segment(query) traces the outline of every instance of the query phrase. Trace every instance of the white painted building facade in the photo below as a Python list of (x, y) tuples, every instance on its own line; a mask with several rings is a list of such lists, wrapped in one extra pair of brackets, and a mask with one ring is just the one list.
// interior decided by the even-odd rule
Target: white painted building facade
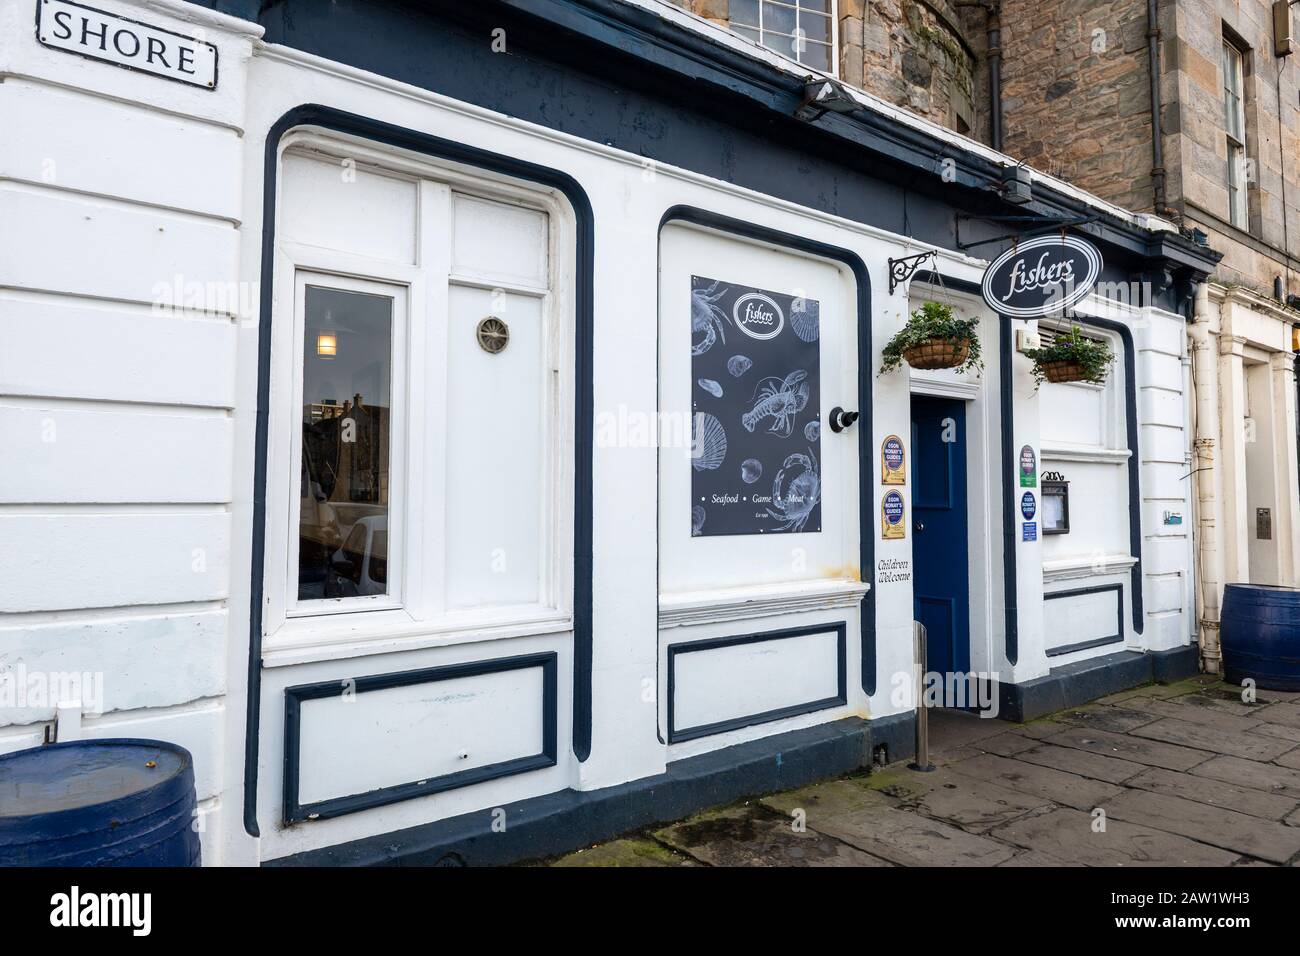
[[(36, 746), (49, 736), (146, 737), (179, 742), (194, 754), (207, 864), (245, 865), (284, 860), (454, 820), (487, 828), (559, 794), (594, 799), (780, 734), (887, 724), (891, 760), (910, 738), (916, 532), (881, 538), (881, 500), (899, 490), (911, 525), (914, 486), (882, 484), (881, 441), (900, 435), (910, 460), (916, 397), (958, 402), (964, 410), (968, 671), (996, 677), (1026, 714), (1069, 700), (1069, 680), (1101, 659), (1151, 676), (1153, 655), (1189, 652), (1194, 636), (1190, 406), (1184, 316), (1163, 305), (1126, 306), (1093, 294), (1077, 314), (1121, 356), (1105, 385), (1035, 385), (1016, 339), (1052, 324), (998, 318), (973, 291), (988, 261), (947, 248), (891, 292), (890, 261), (935, 245), (263, 39), (260, 25), (179, 0), (97, 0), (95, 10), (216, 47), (214, 87), (71, 53), (33, 35), (33, 0), (0, 0), (0, 431), (7, 454), (0, 490), (0, 675), (97, 675), (76, 698), (51, 690), (0, 706), (0, 751)], [(820, 434), (820, 530), (787, 535), (693, 536), (683, 517), (691, 504), (691, 276), (702, 274), (821, 303), (821, 375), (812, 407), (871, 408), (855, 427)], [(980, 317), (987, 367), (981, 378), (914, 371), (877, 375), (881, 350), (912, 308), (933, 297)], [(346, 499), (317, 485), (302, 425), (340, 417), (335, 397), (376, 408), (369, 490)], [(681, 12), (649, 1), (627, 6), (788, 81), (795, 68)], [(1069, 482), (1070, 533), (1023, 538), (1021, 501), (1052, 470)], [(1041, 187), (1156, 243), (1171, 232), (1034, 173)], [(861, 96), (863, 110), (990, 163), (998, 154)], [(306, 524), (344, 527), (324, 545), (326, 584), (303, 579)], [(327, 303), (365, 301), (370, 324), (351, 339)], [(484, 315), (503, 319), (511, 341), (496, 355), (475, 338)], [(1033, 480), (1019, 483), (1004, 454), (1029, 446), (1038, 458)], [(382, 563), (347, 548), (353, 534), (387, 534)], [(360, 343), (367, 361), (347, 366), (345, 351)]]

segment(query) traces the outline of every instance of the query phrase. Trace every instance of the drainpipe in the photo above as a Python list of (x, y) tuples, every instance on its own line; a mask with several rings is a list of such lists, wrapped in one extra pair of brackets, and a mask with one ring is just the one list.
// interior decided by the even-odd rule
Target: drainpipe
[(1001, 0), (961, 0), (954, 5), (958, 8), (978, 8), (984, 10), (986, 17), (986, 53), (989, 70), (990, 127), (990, 145), (1001, 152), (1003, 140), (1003, 122), (1001, 98), (1001, 65), (1000, 26)]
[(1159, 43), (1161, 35), (1158, 18), (1158, 0), (1147, 0), (1149, 70), (1152, 141), (1152, 165), (1151, 174), (1153, 188), (1154, 214), (1166, 215), (1166, 174), (1163, 161), (1163, 136), (1161, 122), (1160, 58)]
[(1211, 674), (1221, 673), (1220, 628), (1220, 606), (1224, 572), (1224, 557), (1220, 544), (1219, 530), (1222, 524), (1222, 472), (1216, 464), (1216, 450), (1220, 445), (1220, 426), (1217, 339), (1212, 333), (1207, 282), (1197, 286), (1193, 311), (1193, 322), (1188, 328), (1194, 386), (1195, 418), (1193, 473), (1195, 480), (1197, 578), (1196, 605), (1198, 638), (1204, 672)]

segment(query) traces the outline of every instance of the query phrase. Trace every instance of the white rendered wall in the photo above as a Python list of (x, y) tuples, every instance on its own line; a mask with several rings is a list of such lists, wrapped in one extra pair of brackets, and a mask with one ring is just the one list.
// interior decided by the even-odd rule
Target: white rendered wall
[[(213, 92), (43, 47), (32, 36), (33, 5), (25, 0), (1, 0), (0, 16), (0, 224), (0, 440), (14, 457), (0, 482), (0, 672), (89, 673), (103, 680), (99, 712), (85, 714), (82, 735), (151, 737), (181, 743), (194, 754), (205, 863), (221, 863), (223, 811), (240, 801), (224, 770), (229, 608), (236, 336), (243, 306), (257, 301), (254, 289), (240, 287), (241, 175), (245, 67), (260, 28), (183, 3), (99, 1), (97, 7), (189, 36), (200, 30), (220, 51), (220, 82)], [(16, 711), (0, 710), (0, 751), (39, 743), (57, 700)]]

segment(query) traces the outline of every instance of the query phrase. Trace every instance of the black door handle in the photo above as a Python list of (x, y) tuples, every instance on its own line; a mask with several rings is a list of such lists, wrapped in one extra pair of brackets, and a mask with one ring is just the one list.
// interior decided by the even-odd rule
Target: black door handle
[(829, 412), (829, 424), (833, 432), (838, 433), (850, 427), (859, 419), (860, 415), (858, 412), (846, 411), (837, 405)]

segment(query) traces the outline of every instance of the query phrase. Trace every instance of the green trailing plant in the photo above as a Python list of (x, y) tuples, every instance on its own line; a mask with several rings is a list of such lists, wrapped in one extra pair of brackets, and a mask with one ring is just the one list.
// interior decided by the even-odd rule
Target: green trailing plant
[(906, 352), (933, 340), (955, 343), (965, 343), (965, 359), (954, 367), (961, 372), (983, 370), (978, 332), (978, 319), (956, 317), (950, 305), (928, 301), (911, 313), (905, 326), (893, 336), (883, 350), (880, 375), (899, 369), (904, 361)]
[(1050, 378), (1047, 366), (1071, 366), (1068, 381), (1084, 381), (1096, 384), (1102, 384), (1115, 358), (1112, 348), (1106, 342), (1084, 336), (1079, 326), (1073, 324), (1069, 331), (1057, 333), (1050, 344), (1036, 349), (1025, 350), (1024, 354), (1033, 361), (1033, 375), (1037, 388)]

